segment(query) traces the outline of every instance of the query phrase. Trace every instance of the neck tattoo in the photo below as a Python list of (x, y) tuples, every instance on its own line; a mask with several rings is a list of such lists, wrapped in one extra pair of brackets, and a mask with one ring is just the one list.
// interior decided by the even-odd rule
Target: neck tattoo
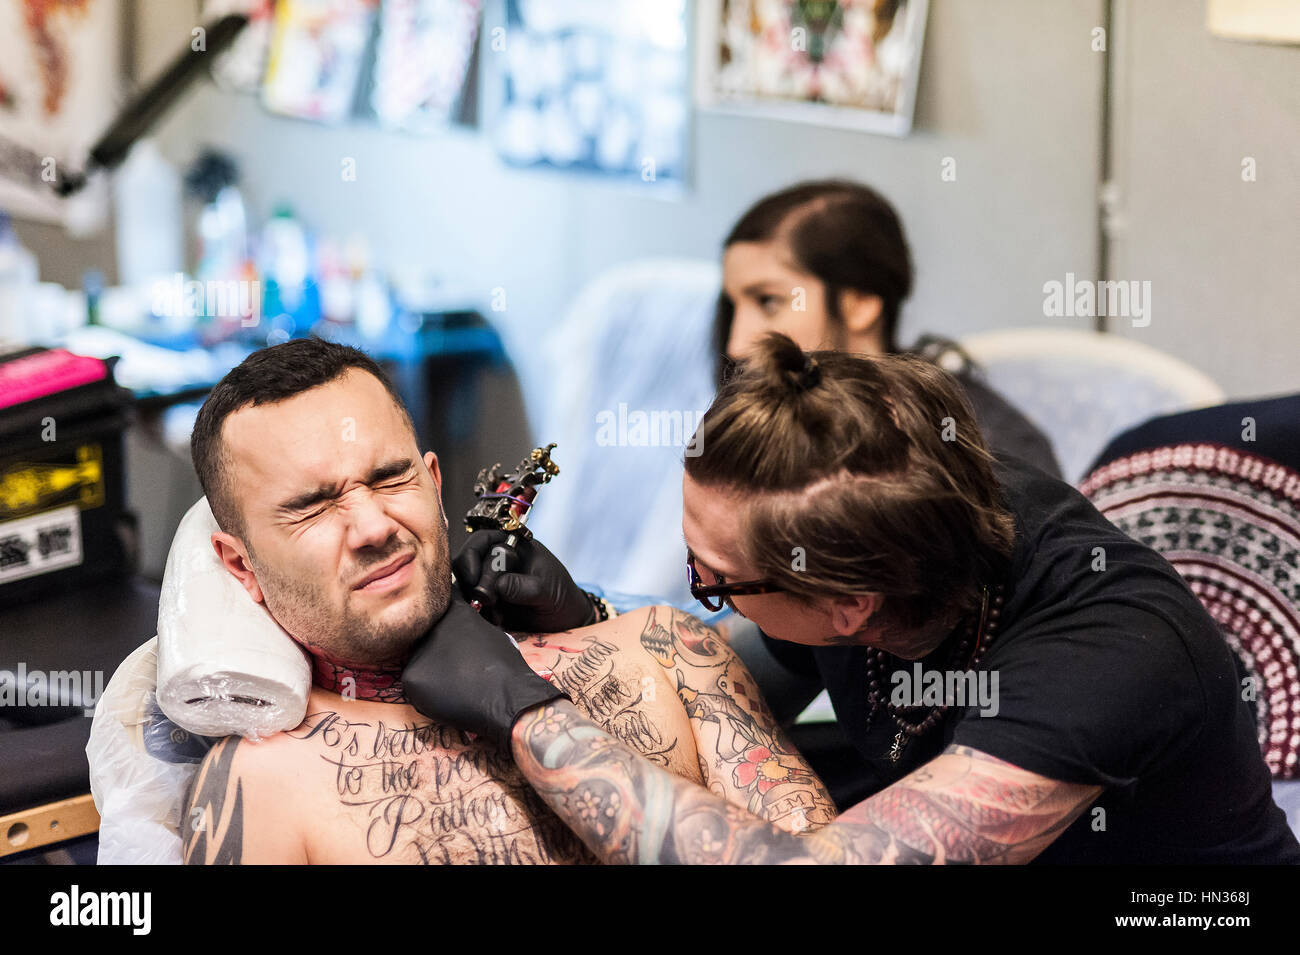
[(374, 665), (350, 664), (334, 660), (315, 648), (308, 649), (311, 664), (313, 685), (335, 693), (346, 699), (398, 704), (406, 702), (401, 677), (403, 667), (399, 665)]

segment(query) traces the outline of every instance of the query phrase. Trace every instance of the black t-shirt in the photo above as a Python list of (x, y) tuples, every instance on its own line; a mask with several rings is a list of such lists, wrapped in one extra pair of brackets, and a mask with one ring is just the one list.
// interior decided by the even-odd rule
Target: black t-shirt
[[(952, 744), (968, 746), (1054, 780), (1104, 786), (1104, 794), (1036, 859), (1045, 863), (1300, 863), (1300, 846), (1272, 798), (1270, 781), (1233, 657), (1213, 620), (1165, 558), (1114, 528), (1078, 491), (1014, 457), (1000, 457), (996, 472), (1016, 525), (1015, 546), (1006, 581), (1002, 621), (977, 670), (998, 676), (997, 710), (976, 703), (951, 710), (940, 726), (909, 742), (896, 765), (887, 758), (898, 727), (883, 709), (869, 722), (865, 647), (810, 648), (769, 640), (775, 656), (796, 670), (819, 671), (845, 733), (871, 765), (873, 792), (896, 781)], [(947, 666), (952, 645), (947, 641), (921, 663), (926, 671)], [(913, 663), (886, 658), (897, 668), (913, 673)]]

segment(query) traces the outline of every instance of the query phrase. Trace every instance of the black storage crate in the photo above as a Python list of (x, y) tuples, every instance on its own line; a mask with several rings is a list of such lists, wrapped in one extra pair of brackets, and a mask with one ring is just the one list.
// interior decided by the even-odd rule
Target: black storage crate
[(72, 355), (60, 349), (30, 348), (0, 354), (0, 608), (75, 588), (89, 580), (128, 576), (135, 571), (135, 521), (125, 508), (124, 435), (132, 414), (133, 396), (113, 381), (113, 359), (105, 361)]

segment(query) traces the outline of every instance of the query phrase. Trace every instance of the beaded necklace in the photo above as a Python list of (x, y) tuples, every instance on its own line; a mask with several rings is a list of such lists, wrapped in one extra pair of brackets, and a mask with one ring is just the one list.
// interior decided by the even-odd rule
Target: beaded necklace
[[(898, 729), (887, 755), (893, 765), (898, 763), (908, 742), (925, 733), (939, 723), (950, 708), (949, 704), (938, 705), (916, 723), (908, 718), (926, 707), (896, 705), (887, 701), (882, 682), (886, 668), (884, 651), (871, 647), (867, 653), (868, 699), (871, 707), (867, 723), (869, 729), (879, 709), (886, 709)], [(1004, 597), (1004, 586), (998, 584), (991, 600), (987, 586), (982, 588), (983, 595), (978, 619), (968, 623), (962, 638), (953, 649), (949, 662), (950, 668), (955, 668), (966, 656), (973, 643), (968, 660), (962, 670), (971, 670), (981, 659), (991, 642), (998, 625)]]

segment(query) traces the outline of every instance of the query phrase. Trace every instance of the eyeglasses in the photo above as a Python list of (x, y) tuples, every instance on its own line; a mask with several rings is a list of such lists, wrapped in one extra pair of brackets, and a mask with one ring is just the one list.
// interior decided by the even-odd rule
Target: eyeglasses
[(751, 595), (777, 592), (781, 589), (766, 579), (731, 583), (726, 583), (722, 575), (714, 572), (716, 583), (711, 585), (704, 584), (695, 565), (694, 554), (687, 550), (687, 579), (692, 596), (711, 612), (718, 612), (727, 604), (733, 610), (737, 610), (729, 598), (736, 595)]

